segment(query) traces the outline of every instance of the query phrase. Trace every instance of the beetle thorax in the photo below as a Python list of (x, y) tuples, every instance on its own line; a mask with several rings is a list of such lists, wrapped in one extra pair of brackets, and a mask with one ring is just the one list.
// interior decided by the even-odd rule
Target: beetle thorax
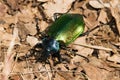
[(59, 42), (56, 40), (52, 38), (44, 38), (42, 41), (43, 48), (47, 51), (51, 53), (55, 53), (59, 51)]

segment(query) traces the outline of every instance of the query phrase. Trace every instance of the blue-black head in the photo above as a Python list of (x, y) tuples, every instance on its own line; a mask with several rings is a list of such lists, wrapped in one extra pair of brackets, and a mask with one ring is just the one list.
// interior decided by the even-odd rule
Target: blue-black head
[(42, 41), (42, 45), (44, 50), (46, 51), (47, 55), (53, 54), (58, 52), (60, 48), (59, 43), (58, 41), (52, 38), (44, 38)]

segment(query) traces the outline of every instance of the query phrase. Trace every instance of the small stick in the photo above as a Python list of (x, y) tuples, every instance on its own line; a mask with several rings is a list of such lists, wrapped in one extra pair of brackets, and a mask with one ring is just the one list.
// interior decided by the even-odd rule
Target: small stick
[(84, 44), (71, 44), (74, 45), (83, 46), (84, 47), (96, 49), (109, 51), (113, 51), (112, 50), (111, 48), (106, 48), (102, 46), (97, 46)]

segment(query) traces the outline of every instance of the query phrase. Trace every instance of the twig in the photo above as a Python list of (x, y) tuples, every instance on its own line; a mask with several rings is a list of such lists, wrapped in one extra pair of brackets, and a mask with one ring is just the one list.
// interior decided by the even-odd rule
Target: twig
[[(76, 73), (81, 73), (79, 71), (71, 70), (67, 71), (59, 70), (48, 70), (50, 69), (46, 70), (37, 71), (29, 72), (21, 72), (23, 73), (17, 72), (12, 72), (9, 74), (19, 74), (24, 75), (36, 73), (51, 72), (64, 72), (71, 73), (75, 72)], [(2, 74), (1, 72), (0, 74)]]
[(96, 49), (109, 51), (113, 51), (112, 50), (111, 48), (106, 48), (102, 46), (97, 46), (84, 44), (80, 43), (81, 44), (71, 44), (74, 45), (83, 46), (84, 47)]

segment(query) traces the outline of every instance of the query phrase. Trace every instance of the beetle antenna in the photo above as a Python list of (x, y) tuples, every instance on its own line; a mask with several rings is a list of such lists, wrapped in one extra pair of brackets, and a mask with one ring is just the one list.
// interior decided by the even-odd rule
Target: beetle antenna
[[(40, 19), (37, 17), (35, 17), (36, 27), (37, 33), (35, 34), (39, 36), (40, 39), (41, 38), (42, 38), (46, 36), (43, 32), (40, 32), (40, 30), (39, 23), (38, 23)], [(39, 35), (40, 35), (42, 36), (40, 37)]]
[(86, 32), (85, 32), (79, 36), (79, 37), (87, 35), (94, 30), (98, 28), (99, 28), (100, 25), (99, 25), (95, 27), (94, 28), (89, 30)]

